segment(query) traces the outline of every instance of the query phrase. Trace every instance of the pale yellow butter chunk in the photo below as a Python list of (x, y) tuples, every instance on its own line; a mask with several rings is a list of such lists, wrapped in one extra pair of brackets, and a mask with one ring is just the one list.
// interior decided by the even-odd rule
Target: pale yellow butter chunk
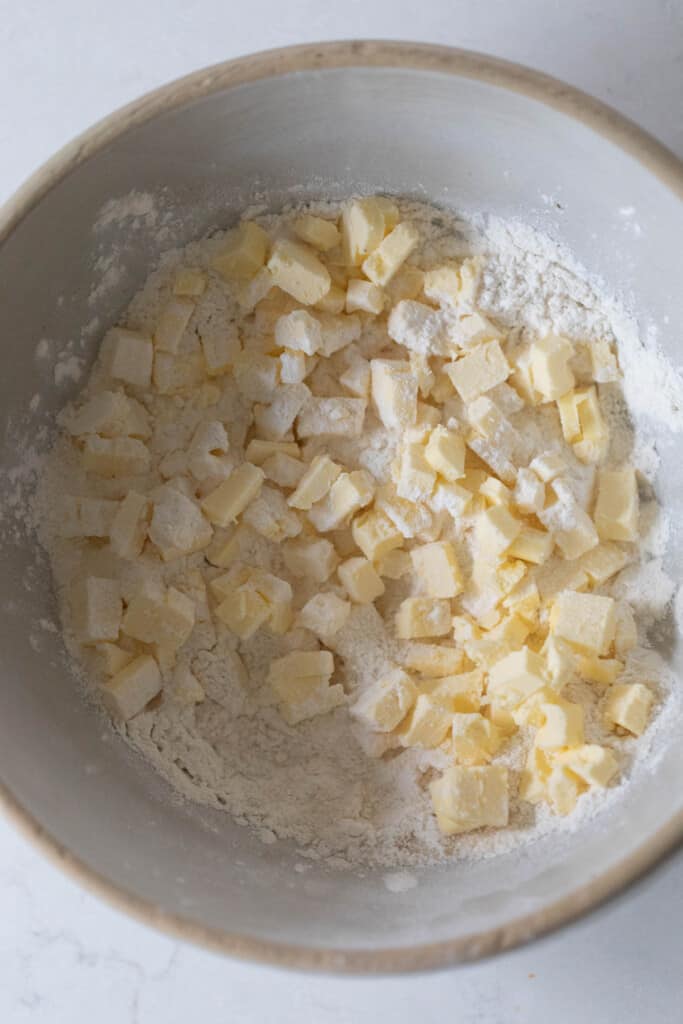
[(371, 371), (370, 362), (353, 351), (349, 356), (349, 362), (347, 368), (339, 378), (340, 383), (353, 394), (359, 397), (367, 399), (370, 395), (371, 381)]
[(153, 381), (154, 387), (161, 395), (173, 395), (188, 391), (199, 386), (203, 381), (206, 375), (206, 368), (204, 359), (200, 351), (182, 352), (176, 355), (163, 351), (157, 350), (154, 357), (153, 374)]
[(304, 473), (296, 489), (289, 497), (288, 504), (294, 508), (308, 510), (328, 493), (332, 485), (341, 473), (341, 467), (335, 463), (326, 455), (321, 455), (315, 457)]
[(296, 430), (299, 438), (326, 436), (336, 436), (350, 438), (357, 438), (361, 436), (366, 410), (366, 401), (362, 399), (341, 397), (323, 398), (310, 397), (297, 417)]
[(308, 517), (313, 526), (321, 533), (341, 527), (351, 515), (371, 502), (375, 492), (375, 486), (372, 477), (364, 469), (349, 473), (342, 473), (334, 482), (327, 495), (310, 510)]
[(262, 467), (267, 479), (286, 489), (295, 488), (301, 480), (307, 468), (305, 463), (284, 453), (275, 453), (265, 460)]
[(402, 535), (391, 521), (381, 510), (374, 508), (356, 517), (352, 524), (352, 536), (358, 546), (366, 557), (371, 561), (375, 562), (382, 558), (391, 551), (402, 546), (404, 539)]
[(236, 228), (228, 232), (219, 250), (212, 260), (212, 267), (228, 280), (244, 281), (253, 278), (265, 263), (269, 245), (268, 234), (258, 225), (251, 221), (244, 221)]
[(427, 460), (425, 446), (419, 443), (409, 443), (403, 445), (400, 455), (398, 478), (396, 482), (396, 489), (399, 497), (415, 503), (428, 500), (433, 493), (436, 482), (436, 473)]
[(418, 693), (410, 716), (399, 730), (399, 737), (401, 745), (408, 747), (419, 747), (427, 749), (432, 749), (440, 745), (445, 739), (451, 727), (452, 715), (439, 700), (435, 700), (431, 695), (424, 693)]
[(618, 684), (611, 687), (606, 697), (604, 712), (607, 723), (612, 726), (617, 726), (639, 737), (645, 730), (654, 698), (652, 690), (644, 684), (636, 683), (634, 684)]
[(590, 655), (607, 655), (615, 637), (616, 620), (614, 599), (604, 596), (567, 591), (563, 591), (556, 598), (551, 611), (550, 626), (552, 634), (564, 639), (581, 652)]
[(540, 749), (553, 749), (580, 746), (584, 741), (584, 714), (582, 706), (571, 702), (558, 700), (559, 702), (542, 704), (540, 710), (543, 717), (543, 724), (536, 733), (535, 742)]
[(457, 361), (446, 366), (446, 372), (461, 398), (468, 404), (509, 377), (511, 370), (497, 338), (480, 345)]
[(483, 766), (455, 766), (446, 770), (440, 778), (430, 784), (430, 793), (439, 828), (446, 835), (458, 834), (485, 827), (502, 827), (508, 823), (509, 810), (508, 803), (508, 775), (506, 767), (495, 765)]
[(446, 599), (413, 597), (406, 599), (402, 602), (396, 615), (396, 634), (399, 639), (427, 638), (444, 636), (451, 632), (452, 624), (452, 617), (450, 605), (450, 601)]
[(536, 564), (542, 564), (548, 560), (554, 547), (554, 539), (551, 534), (533, 527), (523, 526), (518, 535), (508, 549), (508, 556)]
[(342, 584), (353, 601), (360, 604), (369, 604), (384, 593), (385, 586), (371, 562), (365, 558), (355, 557), (347, 560), (338, 567), (338, 575)]
[(276, 454), (283, 454), (298, 459), (300, 455), (300, 449), (296, 442), (258, 440), (251, 440), (247, 446), (245, 453), (245, 457), (248, 462), (258, 466), (263, 465), (267, 459)]
[(333, 221), (309, 214), (304, 214), (293, 221), (292, 228), (296, 235), (304, 242), (323, 252), (327, 252), (339, 244), (341, 237), (339, 230)]
[(614, 544), (601, 544), (584, 554), (580, 560), (581, 567), (586, 573), (594, 586), (599, 586), (606, 582), (623, 568), (628, 563), (628, 556), (625, 551)]
[(250, 503), (243, 513), (243, 522), (262, 536), (276, 543), (280, 543), (286, 539), (298, 536), (302, 530), (302, 524), (296, 513), (289, 508), (286, 500), (279, 490), (268, 485), (264, 485), (257, 496)]
[(173, 287), (174, 294), (179, 296), (197, 298), (203, 294), (206, 288), (206, 277), (203, 272), (195, 268), (181, 268), (176, 274)]
[(342, 216), (342, 246), (345, 262), (350, 266), (360, 266), (369, 254), (375, 250), (382, 241), (386, 233), (394, 227), (398, 220), (398, 210), (395, 204), (383, 197), (368, 197), (355, 200), (345, 206)]
[(100, 577), (88, 576), (74, 583), (70, 590), (69, 599), (74, 630), (81, 644), (87, 645), (99, 643), (103, 641), (117, 641), (121, 625), (122, 609), (121, 587), (119, 581)]
[(331, 281), (329, 272), (312, 250), (301, 244), (282, 239), (274, 244), (270, 258), (267, 264), (275, 285), (304, 305), (313, 305), (321, 300), (330, 289)]
[(409, 646), (402, 657), (402, 662), (406, 668), (421, 675), (435, 679), (452, 675), (458, 673), (462, 667), (464, 656), (463, 652), (460, 648), (429, 644), (414, 643)]
[(174, 587), (165, 588), (160, 585), (150, 584), (143, 584), (132, 598), (124, 614), (121, 626), (121, 631), (136, 640), (175, 650), (183, 644), (192, 631), (195, 621), (195, 607), (193, 601)]
[(102, 702), (113, 716), (123, 721), (127, 721), (142, 711), (146, 706), (162, 690), (162, 678), (156, 661), (151, 656), (143, 655), (131, 661), (111, 678), (101, 689)]
[(375, 284), (359, 279), (351, 279), (348, 283), (345, 299), (345, 308), (347, 313), (364, 312), (374, 316), (381, 314), (385, 304), (385, 295), (382, 289)]
[(151, 459), (149, 450), (143, 442), (137, 439), (128, 437), (102, 438), (97, 435), (88, 435), (85, 440), (82, 457), (84, 470), (106, 478), (127, 477), (146, 473), (150, 467)]
[(484, 497), (489, 504), (494, 505), (502, 505), (509, 506), (512, 502), (512, 492), (508, 487), (495, 477), (489, 475), (479, 489), (479, 494)]
[(211, 523), (224, 527), (234, 522), (259, 492), (265, 476), (262, 469), (249, 463), (245, 463), (236, 469), (202, 501), (201, 508)]
[(575, 455), (584, 463), (598, 463), (607, 453), (609, 446), (609, 433), (601, 411), (596, 389), (593, 385), (587, 388), (579, 389), (569, 392), (557, 400), (563, 433), (566, 440), (572, 445)]
[(544, 508), (545, 500), (545, 488), (543, 483), (531, 468), (520, 468), (517, 475), (514, 492), (514, 502), (518, 509), (527, 514), (534, 515)]
[(318, 636), (324, 641), (335, 636), (345, 625), (349, 617), (351, 609), (351, 604), (331, 592), (314, 595), (303, 607), (298, 614), (297, 623), (299, 627), (306, 629)]
[(386, 428), (392, 430), (402, 430), (415, 424), (417, 413), (417, 381), (408, 362), (399, 360), (373, 359), (370, 364), (371, 374), (371, 391), (373, 403), (382, 422)]
[(582, 744), (571, 749), (558, 751), (554, 755), (555, 761), (577, 776), (586, 784), (591, 787), (606, 787), (618, 771), (618, 763), (613, 751), (609, 748), (596, 744)]
[(325, 313), (329, 313), (335, 315), (340, 314), (345, 310), (346, 297), (346, 293), (343, 287), (333, 282), (327, 294), (315, 304), (315, 309)]
[(545, 673), (551, 687), (558, 694), (571, 679), (576, 668), (576, 656), (571, 647), (564, 641), (550, 634), (543, 645), (541, 652), (545, 662)]
[(543, 483), (548, 483), (565, 473), (567, 469), (567, 461), (561, 452), (549, 451), (535, 457), (531, 462), (529, 467)]
[(302, 383), (312, 368), (313, 360), (308, 357), (302, 352), (285, 349), (280, 355), (280, 381), (284, 384)]
[(103, 342), (102, 350), (106, 366), (111, 377), (137, 388), (145, 389), (150, 388), (154, 350), (151, 338), (138, 332), (118, 327), (114, 327), (108, 331)]
[(413, 548), (410, 553), (414, 570), (424, 593), (430, 597), (441, 598), (453, 598), (463, 590), (464, 584), (463, 576), (452, 544), (446, 540), (429, 543)]
[(594, 514), (594, 521), (601, 540), (626, 541), (636, 541), (638, 534), (638, 492), (635, 472), (631, 467), (623, 470), (615, 471), (601, 470), (598, 479), (598, 491)]
[(522, 524), (502, 505), (495, 505), (480, 513), (476, 520), (476, 537), (479, 553), (489, 561), (496, 561), (507, 551), (519, 535), (522, 529)]
[(301, 410), (310, 398), (310, 392), (307, 386), (302, 383), (288, 384), (282, 383), (276, 391), (272, 400), (268, 405), (254, 405), (254, 424), (263, 437), (270, 440), (280, 440), (288, 434)]
[(479, 711), (481, 706), (484, 683), (483, 672), (478, 668), (468, 672), (458, 672), (451, 674), (421, 679), (418, 685), (421, 691), (429, 694), (433, 701), (439, 703), (450, 713), (473, 713)]
[(599, 658), (595, 656), (586, 656), (579, 659), (578, 667), (580, 675), (585, 679), (603, 685), (614, 684), (624, 668), (624, 663), (618, 659), (608, 658)]
[(235, 290), (238, 303), (243, 314), (253, 312), (256, 307), (270, 292), (274, 286), (272, 276), (266, 266), (262, 266), (253, 277), (242, 281)]
[(148, 528), (148, 535), (151, 542), (159, 549), (162, 559), (166, 562), (188, 555), (205, 548), (211, 542), (213, 530), (195, 502), (170, 485), (166, 485), (158, 491), (153, 504), (152, 518)]
[(235, 589), (232, 593), (228, 594), (215, 610), (216, 617), (232, 632), (241, 639), (245, 640), (252, 636), (258, 629), (268, 621), (271, 615), (271, 607), (268, 601), (250, 585), (243, 585)]
[(452, 734), (452, 750), (456, 763), (463, 765), (483, 765), (489, 763), (500, 746), (500, 738), (497, 728), (493, 723), (478, 712), (472, 713), (454, 713), (451, 720)]
[(211, 329), (204, 326), (199, 334), (199, 338), (206, 372), (209, 377), (215, 377), (225, 374), (235, 363), (241, 353), (240, 340), (236, 326), (232, 324), (230, 328), (220, 330), (215, 327)]
[(129, 651), (125, 650), (116, 644), (108, 641), (96, 644), (96, 650), (101, 660), (105, 673), (110, 676), (114, 675), (133, 660), (134, 655)]
[(520, 650), (513, 651), (491, 666), (489, 674), (488, 693), (495, 696), (504, 706), (513, 709), (546, 685), (543, 657), (524, 645)]
[(299, 577), (306, 577), (315, 582), (321, 583), (326, 581), (334, 571), (340, 561), (335, 549), (331, 542), (323, 538), (315, 538), (293, 541), (283, 546), (282, 555), (286, 566), (293, 575)]
[(278, 347), (298, 351), (306, 355), (312, 356), (322, 348), (322, 330), (320, 321), (305, 310), (295, 310), (290, 313), (282, 316), (275, 323), (275, 342)]
[(556, 813), (563, 816), (570, 814), (574, 809), (579, 797), (585, 789), (585, 785), (582, 780), (564, 765), (555, 762), (551, 767), (548, 777), (545, 783), (545, 798)]
[(351, 709), (351, 714), (375, 730), (381, 732), (388, 732), (398, 727), (412, 709), (418, 696), (417, 688), (409, 675), (400, 669), (395, 669), (362, 692)]
[(282, 701), (293, 704), (302, 703), (309, 699), (321, 683), (327, 684), (334, 670), (334, 658), (330, 651), (302, 651), (298, 650), (271, 661), (268, 677), (268, 681)]
[(161, 312), (154, 334), (154, 343), (157, 349), (174, 354), (178, 353), (183, 336), (195, 309), (195, 303), (186, 298), (173, 297), (167, 304)]
[(129, 397), (122, 391), (103, 390), (94, 394), (79, 408), (68, 416), (65, 425), (67, 431), (74, 436), (97, 434), (103, 437), (111, 437), (129, 436), (145, 440), (150, 437), (151, 431), (148, 413), (141, 403)]
[(574, 387), (575, 379), (569, 363), (573, 355), (573, 348), (569, 340), (557, 335), (551, 334), (536, 342), (530, 348), (530, 370), (533, 387), (546, 402), (560, 398)]
[(443, 426), (436, 426), (431, 432), (425, 450), (425, 458), (433, 470), (449, 482), (453, 482), (462, 478), (465, 474), (465, 442), (461, 435)]
[(121, 502), (113, 519), (109, 533), (110, 543), (112, 549), (118, 556), (130, 560), (137, 558), (142, 551), (147, 532), (150, 505), (146, 496), (131, 490)]
[(415, 226), (408, 222), (398, 224), (380, 243), (363, 262), (362, 267), (364, 273), (375, 285), (384, 286), (388, 284), (391, 279), (417, 246), (420, 239), (419, 232)]

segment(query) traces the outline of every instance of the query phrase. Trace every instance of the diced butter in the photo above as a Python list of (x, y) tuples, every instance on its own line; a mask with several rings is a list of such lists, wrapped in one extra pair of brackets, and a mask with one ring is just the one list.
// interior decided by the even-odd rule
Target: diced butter
[(315, 457), (303, 475), (296, 489), (288, 499), (288, 504), (296, 509), (308, 510), (328, 493), (332, 485), (341, 473), (341, 467), (335, 463), (326, 455), (321, 455)]
[(206, 276), (199, 270), (195, 268), (181, 268), (176, 274), (173, 287), (174, 295), (198, 298), (203, 294), (206, 288)]
[(83, 449), (83, 465), (85, 470), (105, 478), (127, 477), (146, 473), (149, 469), (151, 460), (149, 450), (143, 442), (134, 438), (128, 437), (103, 438), (96, 435), (90, 435), (86, 437)]
[(267, 440), (281, 440), (288, 434), (301, 410), (310, 398), (310, 391), (304, 383), (292, 384), (286, 384), (282, 383), (276, 392), (271, 402), (267, 405), (254, 405), (254, 422), (257, 429)]
[(654, 698), (652, 690), (644, 684), (637, 683), (633, 684), (619, 684), (612, 686), (608, 692), (605, 704), (605, 717), (608, 724), (622, 728), (636, 736), (640, 736), (645, 730)]
[(439, 678), (455, 674), (461, 669), (463, 661), (463, 651), (459, 648), (439, 645), (414, 643), (410, 645), (403, 655), (402, 660), (405, 667), (426, 677)]
[(436, 474), (426, 457), (426, 450), (424, 445), (410, 442), (403, 445), (400, 456), (398, 478), (396, 486), (398, 496), (415, 503), (429, 499), (434, 489), (436, 482)]
[(544, 531), (531, 527), (523, 526), (518, 535), (508, 549), (509, 556), (540, 565), (547, 561), (551, 554), (554, 546), (554, 539), (552, 535)]
[(224, 527), (235, 521), (244, 510), (260, 491), (264, 478), (264, 474), (262, 469), (249, 463), (245, 463), (235, 470), (204, 499), (201, 507), (211, 523)]
[(212, 265), (227, 280), (235, 279), (240, 281), (252, 278), (265, 263), (269, 242), (268, 235), (260, 226), (251, 221), (244, 221), (236, 228), (227, 233), (219, 251), (213, 258)]
[(348, 620), (351, 609), (351, 604), (331, 592), (314, 595), (303, 607), (299, 613), (297, 621), (300, 627), (309, 630), (324, 641), (336, 635), (344, 626)]
[(468, 404), (497, 385), (505, 381), (510, 374), (510, 367), (503, 353), (498, 340), (494, 339), (478, 346), (456, 362), (450, 364), (446, 367), (446, 371), (461, 398)]
[(513, 709), (546, 685), (543, 657), (524, 645), (520, 650), (511, 652), (491, 667), (489, 675), (488, 693), (494, 695), (507, 707)]
[(70, 604), (74, 630), (80, 642), (85, 645), (97, 644), (103, 641), (117, 641), (121, 625), (122, 603), (120, 583), (116, 580), (91, 576), (87, 576), (73, 583), (70, 593)]
[(614, 544), (605, 543), (597, 546), (583, 555), (580, 560), (581, 567), (586, 573), (593, 586), (599, 586), (605, 583), (625, 566), (628, 560), (626, 552)]
[(462, 478), (465, 474), (465, 446), (464, 439), (454, 431), (442, 426), (437, 426), (432, 431), (426, 446), (424, 455), (426, 460), (433, 470), (449, 482), (453, 482)]
[(572, 446), (576, 455), (582, 462), (591, 463), (600, 461), (606, 454), (609, 444), (609, 434), (600, 409), (596, 388), (593, 386), (569, 392), (557, 401), (563, 433), (566, 439)]
[(638, 534), (638, 493), (635, 471), (631, 468), (617, 471), (602, 470), (599, 474), (597, 499), (594, 514), (594, 521), (601, 540), (625, 541), (636, 541)]
[(583, 744), (567, 750), (557, 751), (553, 757), (556, 761), (583, 781), (587, 785), (593, 787), (605, 787), (618, 772), (618, 764), (612, 749), (596, 744)]
[(399, 738), (402, 745), (408, 747), (416, 746), (429, 749), (437, 747), (443, 742), (451, 727), (452, 715), (439, 701), (435, 701), (429, 694), (419, 693), (415, 701), (411, 714), (399, 731)]
[(268, 677), (269, 682), (281, 700), (287, 703), (303, 703), (318, 686), (321, 681), (328, 682), (334, 670), (334, 658), (330, 651), (295, 651), (271, 661)]
[(281, 453), (298, 459), (300, 455), (300, 449), (296, 442), (255, 440), (251, 440), (247, 446), (245, 453), (246, 461), (260, 467), (267, 459), (276, 454)]
[(174, 354), (179, 352), (183, 335), (195, 310), (195, 303), (186, 298), (173, 297), (167, 304), (161, 312), (154, 334), (154, 343), (157, 349)]
[(374, 315), (380, 315), (384, 309), (385, 297), (383, 290), (376, 284), (358, 279), (351, 279), (348, 283), (345, 300), (345, 307), (347, 314), (359, 311)]
[(293, 575), (299, 577), (306, 577), (316, 582), (321, 583), (328, 579), (338, 565), (339, 559), (335, 549), (331, 542), (323, 538), (313, 538), (294, 541), (283, 546), (282, 555), (286, 566)]
[(134, 595), (127, 607), (122, 620), (121, 629), (126, 635), (145, 643), (155, 644), (163, 648), (178, 649), (191, 634), (195, 621), (195, 606), (193, 601), (174, 587), (164, 588), (160, 586), (143, 584)]
[(396, 634), (399, 639), (407, 639), (444, 636), (450, 633), (452, 624), (450, 601), (446, 599), (411, 597), (404, 600), (401, 604), (396, 616)]
[(573, 347), (567, 338), (551, 334), (536, 342), (530, 347), (530, 369), (533, 386), (546, 402), (560, 398), (574, 387), (575, 379), (569, 363), (573, 355)]
[(391, 551), (402, 546), (404, 539), (402, 535), (388, 517), (381, 510), (373, 508), (356, 517), (352, 524), (352, 534), (356, 543), (366, 557), (371, 561), (375, 562), (382, 558)]
[(537, 514), (545, 505), (545, 488), (543, 483), (531, 468), (520, 468), (517, 474), (514, 492), (514, 501), (519, 510), (530, 515)]
[(500, 746), (500, 739), (498, 731), (492, 722), (479, 713), (455, 713), (451, 718), (452, 732), (452, 751), (457, 764), (466, 765), (483, 765), (489, 762)]
[(289, 508), (286, 500), (279, 490), (268, 485), (264, 485), (257, 496), (250, 502), (243, 514), (243, 521), (259, 534), (278, 544), (287, 539), (298, 536), (302, 530), (302, 524), (295, 511)]
[(391, 279), (417, 246), (420, 238), (417, 228), (409, 222), (402, 222), (397, 225), (380, 243), (363, 262), (362, 267), (366, 276), (377, 286), (386, 286)]
[(579, 659), (578, 667), (580, 675), (585, 679), (603, 685), (610, 685), (616, 682), (624, 667), (624, 663), (618, 659), (608, 658), (601, 658), (594, 656), (586, 656)]
[(559, 699), (557, 703), (542, 704), (540, 709), (544, 720), (543, 724), (536, 733), (535, 744), (542, 749), (562, 748), (580, 746), (584, 741), (584, 714), (582, 705)]
[(310, 356), (316, 354), (322, 347), (322, 331), (320, 321), (305, 310), (296, 310), (282, 316), (275, 323), (275, 342), (278, 347), (297, 351)]
[(327, 269), (311, 249), (301, 244), (280, 238), (274, 245), (267, 265), (276, 286), (304, 305), (312, 305), (320, 301), (330, 289), (331, 279)]
[(417, 382), (408, 361), (373, 359), (370, 364), (371, 370), (371, 392), (374, 405), (384, 426), (391, 430), (402, 430), (415, 424), (417, 412)]
[(476, 536), (479, 553), (488, 561), (496, 561), (507, 551), (520, 534), (523, 525), (502, 505), (494, 505), (479, 514), (476, 520)]
[(378, 732), (388, 732), (398, 727), (412, 708), (418, 696), (417, 688), (407, 673), (399, 669), (395, 669), (362, 692), (350, 710), (352, 714)]
[(550, 626), (553, 634), (567, 641), (584, 654), (607, 655), (614, 639), (616, 626), (615, 603), (611, 597), (564, 591), (557, 596), (551, 611)]
[(129, 651), (122, 648), (116, 644), (111, 642), (103, 642), (96, 645), (97, 652), (101, 659), (105, 673), (110, 676), (114, 675), (133, 660), (134, 655)]
[(97, 434), (103, 437), (131, 436), (144, 440), (150, 437), (151, 431), (148, 413), (141, 403), (129, 397), (122, 391), (103, 390), (94, 394), (79, 408), (68, 416), (65, 426), (70, 434), (76, 436), (91, 434)]
[(371, 562), (365, 558), (359, 557), (353, 557), (342, 563), (338, 568), (339, 579), (353, 601), (360, 604), (369, 604), (384, 593), (385, 587), (380, 577)]
[(375, 491), (374, 482), (370, 474), (363, 470), (359, 470), (349, 473), (342, 473), (335, 481), (326, 497), (309, 511), (309, 519), (315, 528), (321, 532), (339, 528), (351, 515), (371, 502)]
[(114, 327), (107, 332), (103, 344), (103, 348), (110, 376), (134, 387), (142, 389), (150, 388), (154, 350), (151, 338), (138, 332), (118, 327)]
[(471, 831), (485, 826), (504, 827), (508, 821), (508, 776), (506, 767), (495, 765), (485, 766), (455, 766), (447, 769), (441, 777), (430, 784), (430, 794), (439, 827), (446, 836)]
[(303, 382), (312, 367), (313, 361), (302, 352), (286, 349), (280, 355), (280, 379), (283, 384), (291, 384)]
[(323, 252), (327, 252), (339, 244), (341, 237), (340, 233), (335, 223), (329, 220), (309, 214), (304, 214), (293, 221), (292, 227), (296, 235), (304, 242)]
[(345, 208), (342, 215), (342, 244), (345, 262), (350, 266), (360, 266), (370, 253), (378, 247), (389, 228), (386, 217), (386, 210), (376, 197), (367, 197), (352, 201)]
[(262, 468), (267, 479), (286, 489), (295, 488), (300, 482), (307, 468), (301, 460), (280, 452), (272, 455), (264, 461)]
[(446, 540), (426, 544), (413, 548), (410, 553), (414, 569), (424, 593), (430, 597), (439, 598), (453, 598), (463, 590), (464, 584), (462, 573), (452, 544)]
[(115, 675), (102, 687), (101, 694), (104, 705), (114, 717), (127, 721), (142, 711), (145, 707), (162, 689), (162, 678), (156, 661), (151, 656), (143, 655), (131, 661)]

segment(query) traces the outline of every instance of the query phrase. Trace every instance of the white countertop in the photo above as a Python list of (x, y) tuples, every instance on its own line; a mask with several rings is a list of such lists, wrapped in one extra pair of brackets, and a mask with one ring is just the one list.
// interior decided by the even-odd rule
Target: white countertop
[[(0, 819), (0, 1020), (5, 1024), (185, 1024), (186, 1020), (248, 1024), (373, 1024), (379, 1016), (399, 1024), (447, 1019), (463, 1024), (492, 1024), (589, 1021), (598, 1024), (670, 1024), (680, 1018), (683, 990), (680, 949), (683, 912), (683, 854), (679, 854), (623, 898), (562, 933), (493, 961), (427, 976), (380, 979), (341, 979), (289, 973), (230, 961), (160, 935), (102, 904), (52, 867)], [(683, 0), (577, 0), (563, 4), (546, 0), (348, 0), (249, 1), (243, 8), (224, 0), (119, 0), (115, 5), (73, 0), (0, 2), (0, 203), (56, 149), (95, 120), (151, 88), (204, 65), (260, 49), (325, 38), (380, 37), (440, 42), (484, 51), (535, 66), (596, 94), (648, 128), (683, 157)]]

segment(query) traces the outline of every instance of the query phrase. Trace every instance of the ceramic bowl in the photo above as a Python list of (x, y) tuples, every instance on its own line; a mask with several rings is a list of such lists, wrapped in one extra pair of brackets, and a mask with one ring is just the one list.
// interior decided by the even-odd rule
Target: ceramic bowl
[[(570, 87), (521, 67), (467, 52), (401, 43), (350, 42), (298, 47), (251, 56), (200, 72), (148, 95), (91, 129), (40, 170), (0, 213), (1, 416), (5, 431), (0, 464), (6, 470), (29, 458), (20, 441), (30, 423), (33, 443), (41, 445), (40, 425), (79, 388), (62, 372), (56, 385), (49, 354), (65, 350), (92, 359), (99, 334), (94, 328), (80, 351), (81, 330), (95, 318), (100, 331), (114, 321), (163, 249), (233, 220), (246, 205), (267, 199), (272, 208), (295, 198), (382, 191), (425, 198), (448, 207), (522, 218), (570, 246), (578, 259), (660, 326), (661, 345), (678, 362), (683, 309), (679, 252), (683, 229), (683, 168), (667, 150), (614, 112)], [(233, 955), (303, 968), (349, 971), (403, 971), (469, 960), (513, 946), (567, 922), (616, 892), (652, 865), (680, 839), (683, 828), (683, 746), (671, 736), (651, 772), (641, 774), (618, 803), (584, 829), (539, 841), (517, 854), (421, 869), (414, 888), (390, 892), (380, 872), (339, 873), (312, 862), (305, 873), (296, 872), (297, 850), (286, 844), (265, 845), (228, 817), (172, 801), (166, 784), (96, 719), (63, 664), (59, 637), (35, 626), (56, 614), (48, 577), (34, 568), (34, 542), (6, 536), (0, 585), (0, 671), (4, 698), (0, 720), (0, 776), (5, 806), (16, 821), (80, 881), (147, 922)], [(680, 502), (682, 482), (677, 447), (663, 438), (660, 500), (669, 508)], [(120, 206), (101, 214), (106, 202), (138, 192), (125, 217)], [(674, 544), (669, 556), (669, 572), (680, 579), (682, 547)], [(36, 359), (37, 341), (50, 338), (48, 359)], [(118, 271), (103, 275), (103, 260), (114, 251)], [(624, 211), (634, 211), (639, 231), (625, 231)], [(39, 410), (30, 421), (30, 401), (39, 393)], [(677, 668), (679, 655), (673, 642), (667, 654)], [(143, 197), (155, 196), (156, 221)], [(3, 501), (12, 500), (6, 474)]]

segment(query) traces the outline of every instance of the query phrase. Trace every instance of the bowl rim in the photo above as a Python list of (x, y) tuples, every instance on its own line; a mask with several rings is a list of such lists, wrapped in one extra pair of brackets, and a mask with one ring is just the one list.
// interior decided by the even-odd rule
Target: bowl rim
[[(472, 79), (527, 96), (583, 123), (634, 158), (675, 195), (683, 200), (683, 161), (643, 129), (607, 105), (576, 88), (536, 70), (481, 53), (433, 44), (376, 40), (345, 40), (289, 46), (260, 52), (210, 66), (173, 81), (116, 110), (67, 144), (30, 176), (0, 209), (0, 247), (47, 193), (83, 163), (128, 130), (194, 101), (233, 87), (286, 74), (352, 68), (388, 68), (442, 73)], [(355, 974), (399, 973), (439, 968), (481, 959), (536, 939), (594, 909), (648, 872), (683, 840), (683, 809), (644, 841), (629, 856), (564, 897), (502, 925), (454, 939), (430, 943), (371, 950), (304, 946), (261, 939), (201, 924), (149, 901), (110, 881), (55, 838), (25, 809), (7, 786), (0, 782), (0, 807), (21, 833), (75, 880), (119, 910), (174, 937), (238, 958), (288, 968)]]

